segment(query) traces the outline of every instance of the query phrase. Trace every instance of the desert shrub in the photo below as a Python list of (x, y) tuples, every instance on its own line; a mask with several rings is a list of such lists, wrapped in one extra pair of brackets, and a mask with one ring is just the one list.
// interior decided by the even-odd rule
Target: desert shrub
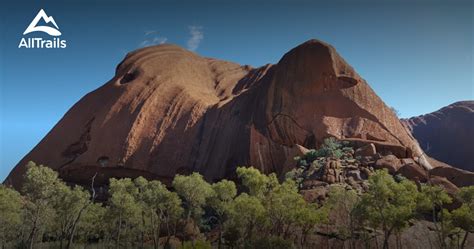
[(342, 152), (352, 154), (354, 153), (354, 149), (351, 147), (349, 147), (345, 146), (347, 147), (342, 147)]
[(344, 153), (343, 154), (342, 147), (343, 147), (342, 143), (333, 137), (331, 137), (325, 139), (323, 144), (319, 150), (321, 155), (322, 156), (326, 157), (330, 157), (341, 158)]
[(331, 157), (339, 159), (345, 155), (350, 155), (354, 153), (354, 149), (349, 146), (349, 142), (345, 141), (340, 141), (333, 137), (329, 137), (331, 138), (326, 138), (320, 148), (316, 150), (314, 149), (309, 150), (305, 155), (295, 157), (294, 160), (297, 161), (297, 166), (306, 168), (310, 166), (313, 162), (320, 158)]
[(303, 172), (304, 174), (304, 168), (300, 167), (296, 167), (298, 168), (294, 168), (286, 173), (285, 175), (285, 179), (290, 179), (295, 181), (298, 185), (301, 184), (304, 179)]
[(319, 157), (323, 156), (320, 150), (316, 150), (312, 149), (305, 154), (302, 159), (306, 161), (308, 164), (312, 162), (318, 158)]
[(306, 172), (304, 172), (304, 175), (308, 177), (309, 176), (313, 175), (315, 173), (320, 170), (322, 164), (318, 160), (314, 160), (316, 161), (313, 161)]

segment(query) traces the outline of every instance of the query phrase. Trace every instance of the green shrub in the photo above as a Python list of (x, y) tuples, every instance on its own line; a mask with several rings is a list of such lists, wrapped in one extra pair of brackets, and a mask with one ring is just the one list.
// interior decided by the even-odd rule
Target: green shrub
[(354, 151), (352, 147), (349, 147), (349, 142), (345, 141), (342, 142), (333, 137), (325, 139), (321, 147), (317, 150), (313, 149), (309, 150), (306, 154), (300, 157), (299, 156), (294, 158), (297, 162), (297, 166), (306, 168), (310, 166), (313, 162), (319, 158), (332, 157), (339, 159), (345, 154), (352, 154)]
[(333, 137), (331, 137), (325, 139), (323, 144), (321, 148), (320, 147), (321, 153), (319, 153), (324, 155), (322, 156), (329, 157), (341, 158), (343, 154), (344, 154), (342, 149), (343, 145), (342, 143)]

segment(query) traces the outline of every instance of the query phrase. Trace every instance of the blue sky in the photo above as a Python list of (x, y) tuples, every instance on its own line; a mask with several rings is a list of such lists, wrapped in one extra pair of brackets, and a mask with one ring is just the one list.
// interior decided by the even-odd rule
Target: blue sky
[[(79, 1), (75, 0), (57, 1), (22, 1), (0, 2), (0, 181), (4, 179), (14, 165), (40, 141), (69, 108), (84, 95), (102, 85), (113, 76), (116, 65), (121, 61), (127, 52), (152, 43), (167, 42), (190, 48), (203, 55), (255, 66), (277, 62), (285, 52), (308, 39), (317, 38), (332, 44), (345, 59), (365, 78), (380, 97), (389, 105), (398, 109), (403, 118), (435, 111), (441, 107), (460, 100), (474, 99), (473, 80), (473, 1), (447, 1), (409, 0), (335, 1), (330, 2), (285, 0), (267, 1), (170, 1)], [(56, 21), (62, 34), (61, 39), (67, 40), (67, 49), (19, 49), (18, 45), (23, 32), (41, 8)]]

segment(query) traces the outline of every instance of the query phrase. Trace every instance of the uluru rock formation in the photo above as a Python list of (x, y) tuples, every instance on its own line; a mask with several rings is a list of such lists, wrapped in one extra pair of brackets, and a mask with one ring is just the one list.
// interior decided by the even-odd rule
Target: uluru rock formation
[(442, 108), (439, 110), (428, 114), (410, 118), (403, 121), (411, 131), (413, 135), (418, 141), (423, 150), (429, 155), (434, 158), (458, 168), (466, 170), (474, 171), (474, 148), (473, 144), (474, 138), (474, 101), (461, 101)]
[(141, 175), (166, 181), (178, 173), (198, 171), (211, 181), (233, 175), (237, 166), (252, 165), (266, 172), (283, 173), (293, 166), (293, 157), (306, 148), (316, 147), (328, 136), (360, 142), (372, 142), (380, 152), (389, 147), (401, 158), (417, 156), (420, 152), (416, 141), (393, 113), (349, 64), (345, 62), (332, 46), (317, 40), (310, 40), (291, 50), (275, 65), (270, 64), (257, 68), (203, 57), (174, 45), (161, 45), (140, 49), (130, 53), (117, 67), (115, 76), (101, 87), (85, 96), (69, 110), (59, 122), (34, 149), (23, 158), (9, 175), (5, 182), (19, 188), (27, 161), (46, 165), (58, 171), (66, 181), (79, 183), (88, 181), (94, 173), (98, 172), (98, 181), (105, 181), (109, 177), (131, 177)]

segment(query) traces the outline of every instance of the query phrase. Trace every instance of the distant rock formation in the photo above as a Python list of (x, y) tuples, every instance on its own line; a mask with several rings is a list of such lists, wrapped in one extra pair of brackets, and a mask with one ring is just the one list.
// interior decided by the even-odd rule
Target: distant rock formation
[(18, 188), (21, 184), (26, 162), (31, 161), (46, 165), (58, 171), (63, 179), (69, 182), (86, 184), (97, 171), (96, 184), (106, 183), (109, 177), (131, 177), (142, 176), (168, 181), (176, 174), (183, 174), (194, 171), (200, 172), (209, 180), (232, 177), (238, 165), (252, 165), (264, 172), (276, 172), (281, 175), (295, 165), (288, 164), (295, 155), (302, 154), (299, 145), (308, 148), (315, 148), (327, 137), (374, 143), (378, 151), (393, 149), (399, 158), (415, 157), (417, 143), (393, 112), (375, 93), (370, 87), (336, 51), (332, 46), (317, 40), (310, 40), (289, 51), (277, 64), (255, 68), (203, 57), (174, 45), (161, 45), (140, 49), (128, 54), (117, 67), (115, 76), (103, 86), (85, 96), (75, 104), (36, 147), (21, 160), (7, 178), (6, 183)]
[(413, 135), (418, 141), (423, 150), (432, 157), (455, 167), (466, 170), (474, 171), (474, 101), (461, 101), (442, 108), (438, 111), (404, 120), (404, 124), (410, 129)]

